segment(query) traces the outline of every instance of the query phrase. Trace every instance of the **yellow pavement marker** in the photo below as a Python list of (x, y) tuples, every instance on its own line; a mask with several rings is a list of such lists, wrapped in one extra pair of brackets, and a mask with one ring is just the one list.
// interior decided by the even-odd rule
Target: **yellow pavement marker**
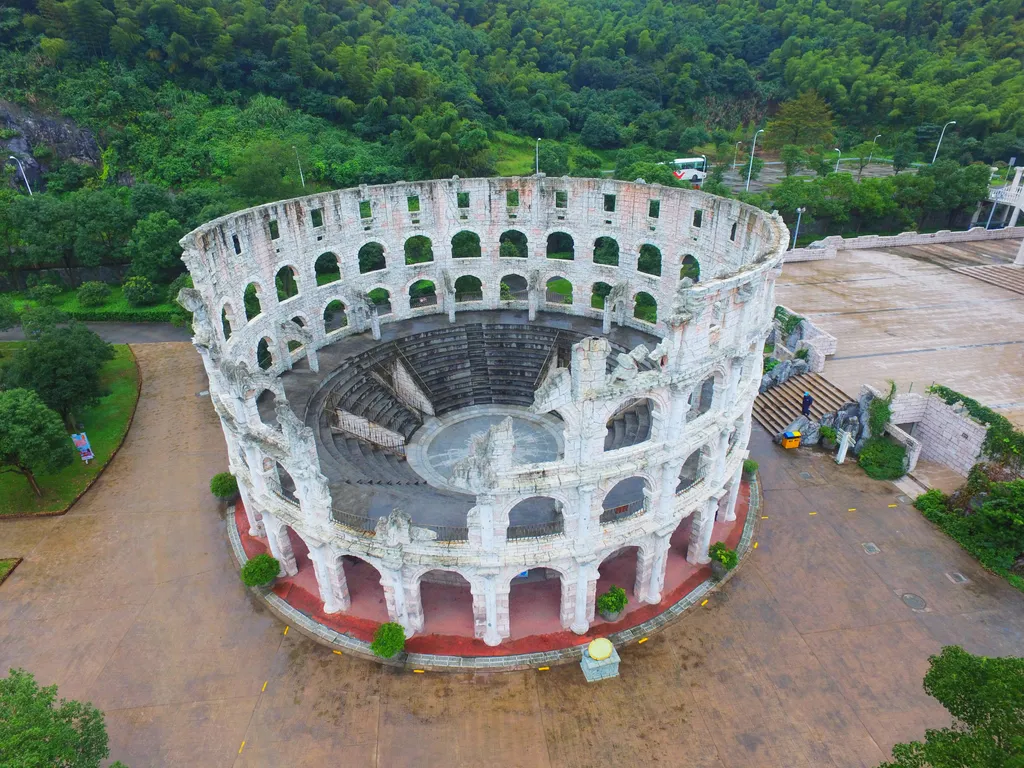
[(769, 519), (768, 516), (761, 516), (761, 519), (764, 520)]
[(265, 692), (269, 681), (265, 681), (261, 689), (261, 692)]
[(551, 668), (547, 666), (543, 667), (538, 668), (538, 671), (547, 671)]
[(333, 650), (333, 653), (337, 655), (343, 655), (341, 650)]
[(856, 508), (848, 508), (848, 512), (852, 512), (857, 511)]
[(888, 508), (894, 508), (898, 507), (898, 504), (890, 504), (889, 503)]
[(808, 513), (812, 516), (817, 515), (817, 512), (815, 511), (813, 511)]
[(286, 626), (283, 632), (283, 635), (287, 636), (290, 627), (288, 626)]
[(758, 547), (758, 542), (754, 542), (753, 547), (753, 549), (757, 549)]
[(415, 672), (413, 673), (424, 674), (425, 672), (425, 670), (419, 669), (415, 669), (411, 671)]
[(244, 748), (246, 742), (243, 740), (240, 747), (238, 751), (238, 754), (241, 754)]
[(709, 601), (709, 599), (704, 599), (701, 603), (700, 605), (702, 606), (706, 605)]
[(649, 638), (647, 637), (643, 637), (645, 638), (641, 638), (638, 642), (638, 644), (641, 644), (648, 641)]

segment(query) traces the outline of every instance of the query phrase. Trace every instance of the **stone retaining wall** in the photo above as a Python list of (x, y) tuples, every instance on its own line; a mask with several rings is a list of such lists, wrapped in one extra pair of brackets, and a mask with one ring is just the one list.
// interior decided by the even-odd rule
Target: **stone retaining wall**
[(962, 406), (947, 404), (938, 397), (909, 393), (895, 396), (892, 405), (892, 422), (901, 424), (914, 423), (912, 434), (921, 444), (921, 457), (947, 466), (965, 477), (971, 468), (982, 456), (982, 448), (988, 428), (970, 417)]
[(1024, 227), (1017, 227), (989, 230), (982, 227), (976, 227), (965, 231), (954, 231), (944, 230), (933, 233), (906, 232), (893, 236), (867, 235), (848, 239), (841, 236), (832, 236), (813, 243), (809, 247), (794, 249), (786, 252), (784, 259), (785, 263), (834, 259), (839, 251), (889, 248), (903, 246), (966, 242), (975, 241), (1013, 239), (1024, 237)]

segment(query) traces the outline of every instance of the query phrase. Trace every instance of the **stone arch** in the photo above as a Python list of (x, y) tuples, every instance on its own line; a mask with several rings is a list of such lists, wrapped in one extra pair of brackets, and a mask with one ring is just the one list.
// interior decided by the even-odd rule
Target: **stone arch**
[(534, 634), (545, 634), (567, 628), (568, 624), (563, 622), (563, 618), (572, 611), (573, 605), (562, 606), (569, 599), (571, 583), (568, 574), (551, 564), (546, 564), (512, 575), (509, 581), (509, 618), (510, 640)]
[(275, 462), (280, 489), (281, 496), (291, 502), (297, 504), (299, 503), (296, 489), (296, 485), (291, 475), (283, 465), (279, 462)]
[(609, 266), (619, 266), (620, 249), (617, 241), (611, 237), (605, 236), (601, 236), (596, 239), (594, 243), (593, 258), (594, 263)]
[(691, 408), (694, 412), (693, 416), (694, 418), (708, 412), (712, 408), (721, 377), (713, 373), (702, 381), (700, 387), (696, 389), (691, 397)]
[(525, 234), (521, 231), (512, 229), (502, 233), (499, 238), (499, 256), (506, 258), (528, 258), (528, 240)]
[(656, 276), (660, 276), (662, 272), (662, 255), (660, 249), (650, 243), (646, 243), (640, 246), (637, 268), (639, 272)]
[(258, 366), (263, 370), (268, 370), (273, 366), (274, 362), (271, 350), (274, 341), (268, 337), (262, 337), (257, 345), (256, 352), (256, 361)]
[(431, 240), (426, 235), (415, 235), (406, 239), (404, 246), (405, 265), (409, 265), (432, 262), (434, 261), (434, 257)]
[(462, 230), (454, 235), (451, 240), (452, 259), (471, 258), (478, 258), (482, 255), (480, 239), (479, 235), (474, 232), (467, 230)]
[(348, 323), (346, 308), (345, 304), (339, 299), (334, 299), (326, 304), (322, 316), (324, 324), (324, 333), (328, 334), (346, 327)]
[(508, 539), (533, 538), (564, 533), (564, 507), (562, 501), (550, 496), (533, 496), (519, 501), (508, 511)]
[(376, 286), (367, 291), (367, 297), (370, 303), (376, 307), (378, 315), (388, 315), (393, 311), (391, 301), (390, 291), (386, 288), (382, 286)]
[(700, 265), (696, 257), (691, 254), (685, 254), (681, 260), (680, 279), (689, 278), (695, 283), (699, 282), (700, 278)]
[(276, 274), (275, 279), (275, 283), (278, 301), (282, 302), (295, 297), (299, 295), (298, 273), (294, 266), (286, 265), (280, 268)]
[(601, 521), (605, 523), (611, 523), (633, 516), (642, 512), (646, 505), (646, 500), (654, 486), (653, 482), (643, 474), (637, 474), (619, 481), (608, 490), (602, 501), (602, 510)]
[(338, 558), (338, 565), (343, 568), (351, 602), (349, 612), (361, 618), (383, 623), (391, 620), (387, 612), (385, 591), (381, 581), (381, 573), (378, 567), (371, 562), (355, 555), (341, 554)]
[(318, 257), (314, 264), (314, 270), (317, 286), (335, 282), (341, 279), (341, 273), (340, 260), (336, 254), (332, 252), (325, 252)]
[(243, 303), (247, 321), (250, 321), (261, 314), (262, 310), (261, 298), (262, 294), (262, 290), (258, 283), (250, 282), (243, 291)]
[(604, 451), (617, 450), (635, 445), (650, 440), (656, 407), (653, 401), (648, 398), (635, 398), (628, 401), (623, 405), (616, 409), (606, 422), (606, 433), (604, 445)]
[(675, 493), (679, 494), (689, 489), (705, 477), (709, 464), (710, 446), (704, 445), (691, 452), (684, 462), (679, 473)]
[(657, 322), (657, 302), (651, 294), (645, 291), (639, 291), (634, 298), (633, 318), (641, 320), (653, 324)]
[(467, 274), (457, 278), (454, 285), (456, 302), (482, 301), (483, 297), (483, 285), (480, 279), (476, 276)]
[(527, 300), (529, 287), (528, 281), (525, 277), (515, 274), (508, 274), (501, 278), (499, 289), (500, 291), (500, 298), (502, 301)]
[(232, 334), (232, 329), (235, 324), (234, 311), (231, 304), (226, 302), (222, 307), (221, 316), (221, 329), (222, 335), (225, 341), (229, 340)]
[(559, 276), (555, 276), (548, 279), (545, 285), (546, 288), (545, 299), (547, 303), (556, 304), (572, 304), (573, 298), (573, 290), (571, 282), (566, 278)]
[(374, 241), (369, 241), (361, 246), (358, 251), (359, 272), (362, 274), (386, 269), (387, 266), (384, 247), (381, 243)]
[(273, 390), (269, 389), (264, 389), (256, 395), (255, 402), (258, 414), (261, 422), (268, 426), (275, 428), (279, 428), (276, 413), (277, 398)]
[(423, 633), (474, 637), (474, 602), (470, 580), (455, 569), (439, 567), (424, 570), (413, 582), (419, 593), (419, 600), (423, 613)]
[(611, 292), (613, 288), (610, 284), (600, 281), (592, 284), (591, 301), (591, 307), (599, 310), (603, 310), (605, 305), (605, 300)]
[[(638, 562), (642, 556), (642, 548), (638, 545), (626, 545), (613, 550), (605, 555), (600, 562), (598, 568), (598, 579), (596, 589), (596, 597), (610, 590), (612, 586), (617, 586), (625, 590), (627, 597), (627, 605), (626, 610), (640, 602), (637, 594), (639, 585), (638, 580), (639, 573)], [(602, 616), (601, 621), (606, 621)], [(621, 620), (621, 616), (616, 621)]]
[(436, 305), (437, 303), (436, 287), (433, 281), (425, 278), (414, 280), (408, 287), (409, 305), (412, 309)]
[(574, 260), (574, 240), (572, 236), (567, 233), (561, 231), (557, 231), (549, 234), (547, 238), (546, 257), (550, 259)]

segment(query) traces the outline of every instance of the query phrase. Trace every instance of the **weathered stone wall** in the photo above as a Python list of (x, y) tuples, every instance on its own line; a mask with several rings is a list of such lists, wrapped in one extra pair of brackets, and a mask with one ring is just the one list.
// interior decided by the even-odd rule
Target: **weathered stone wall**
[(987, 432), (986, 426), (971, 418), (961, 406), (949, 405), (935, 396), (923, 396), (919, 394), (902, 394), (894, 398), (892, 422), (901, 424), (914, 423), (912, 434), (921, 444), (921, 458), (944, 464), (965, 477), (973, 465), (982, 458), (982, 448)]
[(902, 246), (991, 240), (1014, 239), (1024, 237), (1024, 227), (1010, 227), (999, 229), (986, 230), (982, 225), (965, 231), (954, 231), (944, 230), (933, 233), (906, 232), (893, 236), (866, 235), (854, 238), (844, 238), (840, 236), (832, 236), (816, 242), (807, 247), (786, 251), (784, 259), (785, 263), (834, 259), (839, 251), (889, 248)]

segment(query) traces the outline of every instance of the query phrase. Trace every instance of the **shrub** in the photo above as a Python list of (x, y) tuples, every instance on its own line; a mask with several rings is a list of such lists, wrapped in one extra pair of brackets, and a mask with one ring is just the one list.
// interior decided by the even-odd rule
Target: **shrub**
[(776, 367), (780, 364), (780, 360), (770, 357), (764, 360), (764, 373), (766, 374), (772, 371)]
[(42, 306), (51, 306), (57, 298), (64, 291), (61, 287), (49, 284), (37, 284), (26, 292), (27, 297)]
[(111, 290), (107, 284), (97, 281), (90, 281), (82, 284), (77, 291), (77, 296), (78, 302), (81, 306), (90, 308), (101, 306), (106, 303), (110, 296)]
[(405, 639), (404, 629), (399, 623), (388, 622), (381, 625), (375, 632), (371, 647), (372, 652), (376, 655), (383, 658), (392, 658), (404, 649)]
[(160, 297), (158, 290), (150, 280), (144, 277), (138, 276), (134, 276), (126, 279), (123, 285), (123, 294), (128, 303), (134, 307), (139, 307), (151, 305), (157, 303)]
[(809, 355), (809, 349), (805, 347), (798, 350), (794, 355), (795, 359), (807, 360)]
[(757, 471), (759, 466), (758, 462), (751, 459), (745, 459), (743, 462), (743, 473), (749, 476), (754, 475)]
[(1014, 468), (1019, 467), (1024, 455), (1024, 433), (1016, 429), (1009, 420), (973, 399), (941, 385), (933, 385), (928, 392), (935, 394), (951, 406), (961, 401), (971, 417), (987, 426), (986, 437), (982, 447), (985, 453), (1007, 465)]
[(217, 474), (211, 479), (210, 488), (213, 495), (221, 499), (229, 499), (234, 497), (238, 492), (238, 487), (237, 482), (233, 475), (227, 472)]
[(628, 602), (625, 590), (623, 588), (613, 585), (609, 590), (597, 598), (597, 607), (599, 611), (611, 614), (617, 613), (623, 610)]
[(779, 321), (784, 339), (792, 333), (804, 318), (801, 316), (787, 312), (782, 306), (776, 306), (774, 315), (775, 319)]
[(819, 429), (819, 434), (822, 439), (827, 440), (834, 442), (837, 438), (837, 434), (836, 430), (832, 427), (828, 426), (821, 426)]
[(167, 290), (167, 294), (166, 299), (167, 303), (172, 305), (177, 306), (177, 296), (181, 289), (186, 287), (190, 288), (194, 287), (191, 275), (187, 273), (180, 275), (171, 282)]
[(905, 474), (905, 463), (906, 451), (905, 447), (887, 438), (872, 437), (866, 442), (860, 454), (858, 463), (872, 479), (885, 480), (892, 480), (901, 477)]
[(738, 564), (738, 555), (736, 551), (727, 547), (724, 542), (717, 542), (709, 548), (709, 557), (723, 564), (728, 571), (732, 569)]
[(251, 587), (269, 584), (277, 577), (280, 571), (280, 566), (278, 560), (266, 553), (254, 556), (243, 565), (241, 571), (241, 578), (244, 584)]

